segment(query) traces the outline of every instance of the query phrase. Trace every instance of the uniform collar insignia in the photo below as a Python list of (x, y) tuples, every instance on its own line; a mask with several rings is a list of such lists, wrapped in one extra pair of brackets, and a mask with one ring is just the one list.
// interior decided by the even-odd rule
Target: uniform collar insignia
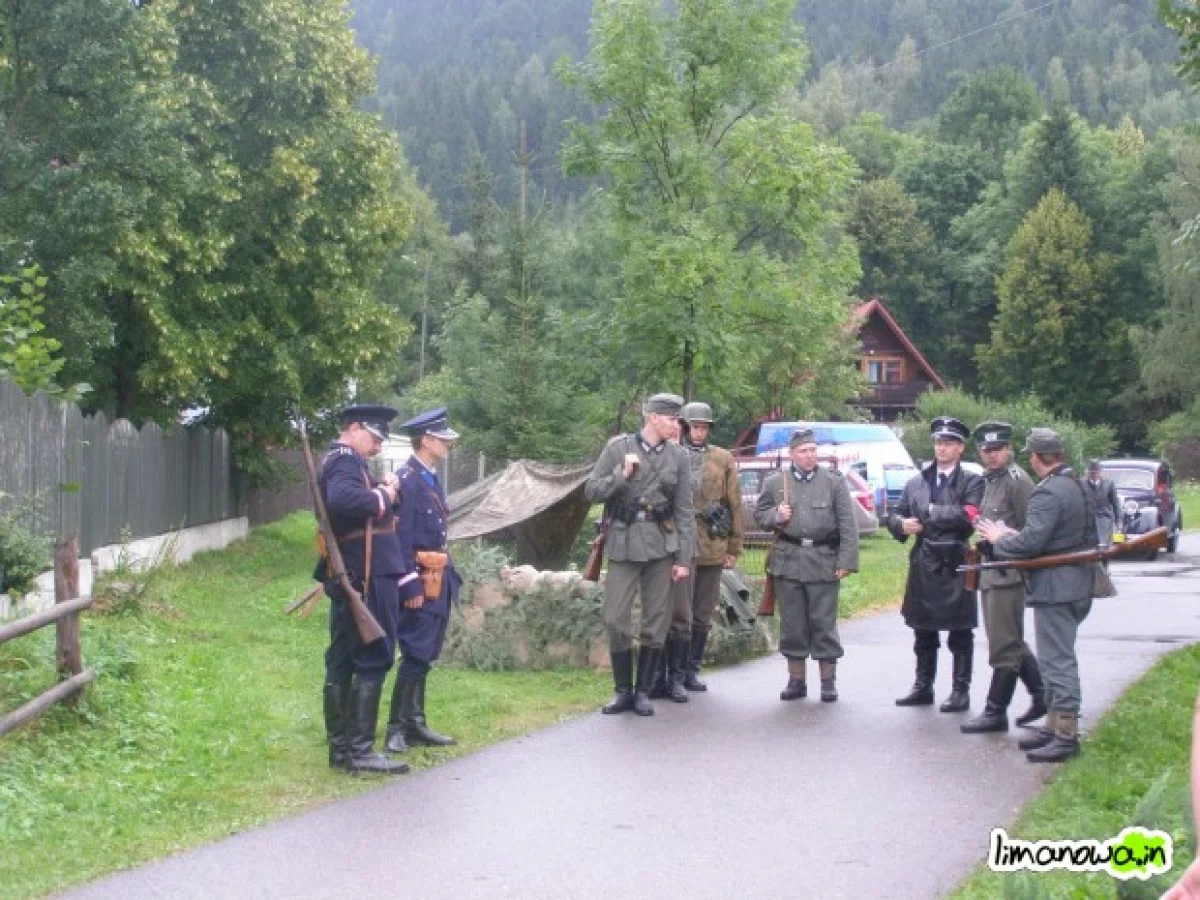
[(639, 432), (637, 436), (638, 442), (646, 453), (660, 453), (664, 450), (667, 443), (665, 440), (656, 445), (652, 445), (647, 442), (642, 434)]

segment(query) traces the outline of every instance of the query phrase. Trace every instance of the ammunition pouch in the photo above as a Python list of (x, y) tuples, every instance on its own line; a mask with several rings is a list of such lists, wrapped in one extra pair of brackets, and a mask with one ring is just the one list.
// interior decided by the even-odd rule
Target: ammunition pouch
[(658, 524), (665, 531), (670, 532), (674, 530), (673, 505), (668, 501), (664, 500), (656, 504), (643, 503), (646, 517)]
[(606, 501), (604, 518), (616, 522), (626, 525), (630, 525), (636, 521), (641, 510), (640, 504), (637, 500), (626, 495), (622, 494), (610, 498)]
[(727, 538), (732, 534), (733, 526), (733, 520), (732, 513), (728, 505), (722, 501), (713, 500), (709, 502), (700, 513), (699, 517), (705, 526), (709, 537), (713, 539), (720, 539)]

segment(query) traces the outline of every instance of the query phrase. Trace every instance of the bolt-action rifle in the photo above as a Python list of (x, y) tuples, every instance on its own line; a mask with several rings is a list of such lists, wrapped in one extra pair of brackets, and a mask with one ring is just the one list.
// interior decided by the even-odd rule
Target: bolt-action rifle
[(1163, 549), (1167, 546), (1169, 535), (1167, 527), (1159, 527), (1143, 535), (1106, 547), (1030, 558), (994, 560), (962, 565), (957, 568), (958, 573), (995, 569), (1034, 570), (1107, 561), (1115, 557), (1140, 551), (1150, 551)]
[(314, 511), (323, 540), (328, 566), (347, 599), (350, 612), (360, 637), (365, 645), (385, 637), (385, 632), (365, 604), (360, 592), (356, 590), (348, 577), (343, 559), (330, 523), (318, 482), (315, 465), (304, 422), (300, 420), (299, 429)]
[[(771, 556), (778, 540), (778, 535), (782, 528), (778, 528), (775, 532), (765, 557), (764, 563), (766, 575), (763, 597), (758, 610), (758, 616), (773, 616), (775, 612), (775, 589), (774, 580), (770, 573)], [(790, 472), (784, 469), (780, 469), (783, 479), (783, 496), (782, 503), (785, 505), (789, 504), (789, 490)]]

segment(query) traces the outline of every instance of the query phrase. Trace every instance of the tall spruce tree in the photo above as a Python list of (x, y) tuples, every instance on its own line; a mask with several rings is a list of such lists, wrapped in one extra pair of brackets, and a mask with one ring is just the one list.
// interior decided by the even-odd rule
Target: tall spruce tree
[(1118, 315), (1107, 292), (1112, 264), (1111, 258), (1094, 252), (1091, 224), (1077, 205), (1055, 186), (1027, 216), (1007, 248), (1005, 269), (998, 282), (999, 309), (990, 344), (980, 346), (977, 354), (985, 392), (1003, 400), (1036, 393), (1056, 413), (1078, 417), (1091, 424), (1107, 420), (1110, 400), (1122, 387), (1124, 373), (1121, 364), (1129, 358), (1128, 328)]

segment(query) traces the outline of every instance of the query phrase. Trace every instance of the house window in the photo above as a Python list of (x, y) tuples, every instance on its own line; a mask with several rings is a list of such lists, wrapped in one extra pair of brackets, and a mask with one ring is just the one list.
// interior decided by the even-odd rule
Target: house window
[(886, 385), (897, 384), (902, 381), (902, 361), (898, 359), (872, 359), (865, 362), (867, 380), (871, 385)]

